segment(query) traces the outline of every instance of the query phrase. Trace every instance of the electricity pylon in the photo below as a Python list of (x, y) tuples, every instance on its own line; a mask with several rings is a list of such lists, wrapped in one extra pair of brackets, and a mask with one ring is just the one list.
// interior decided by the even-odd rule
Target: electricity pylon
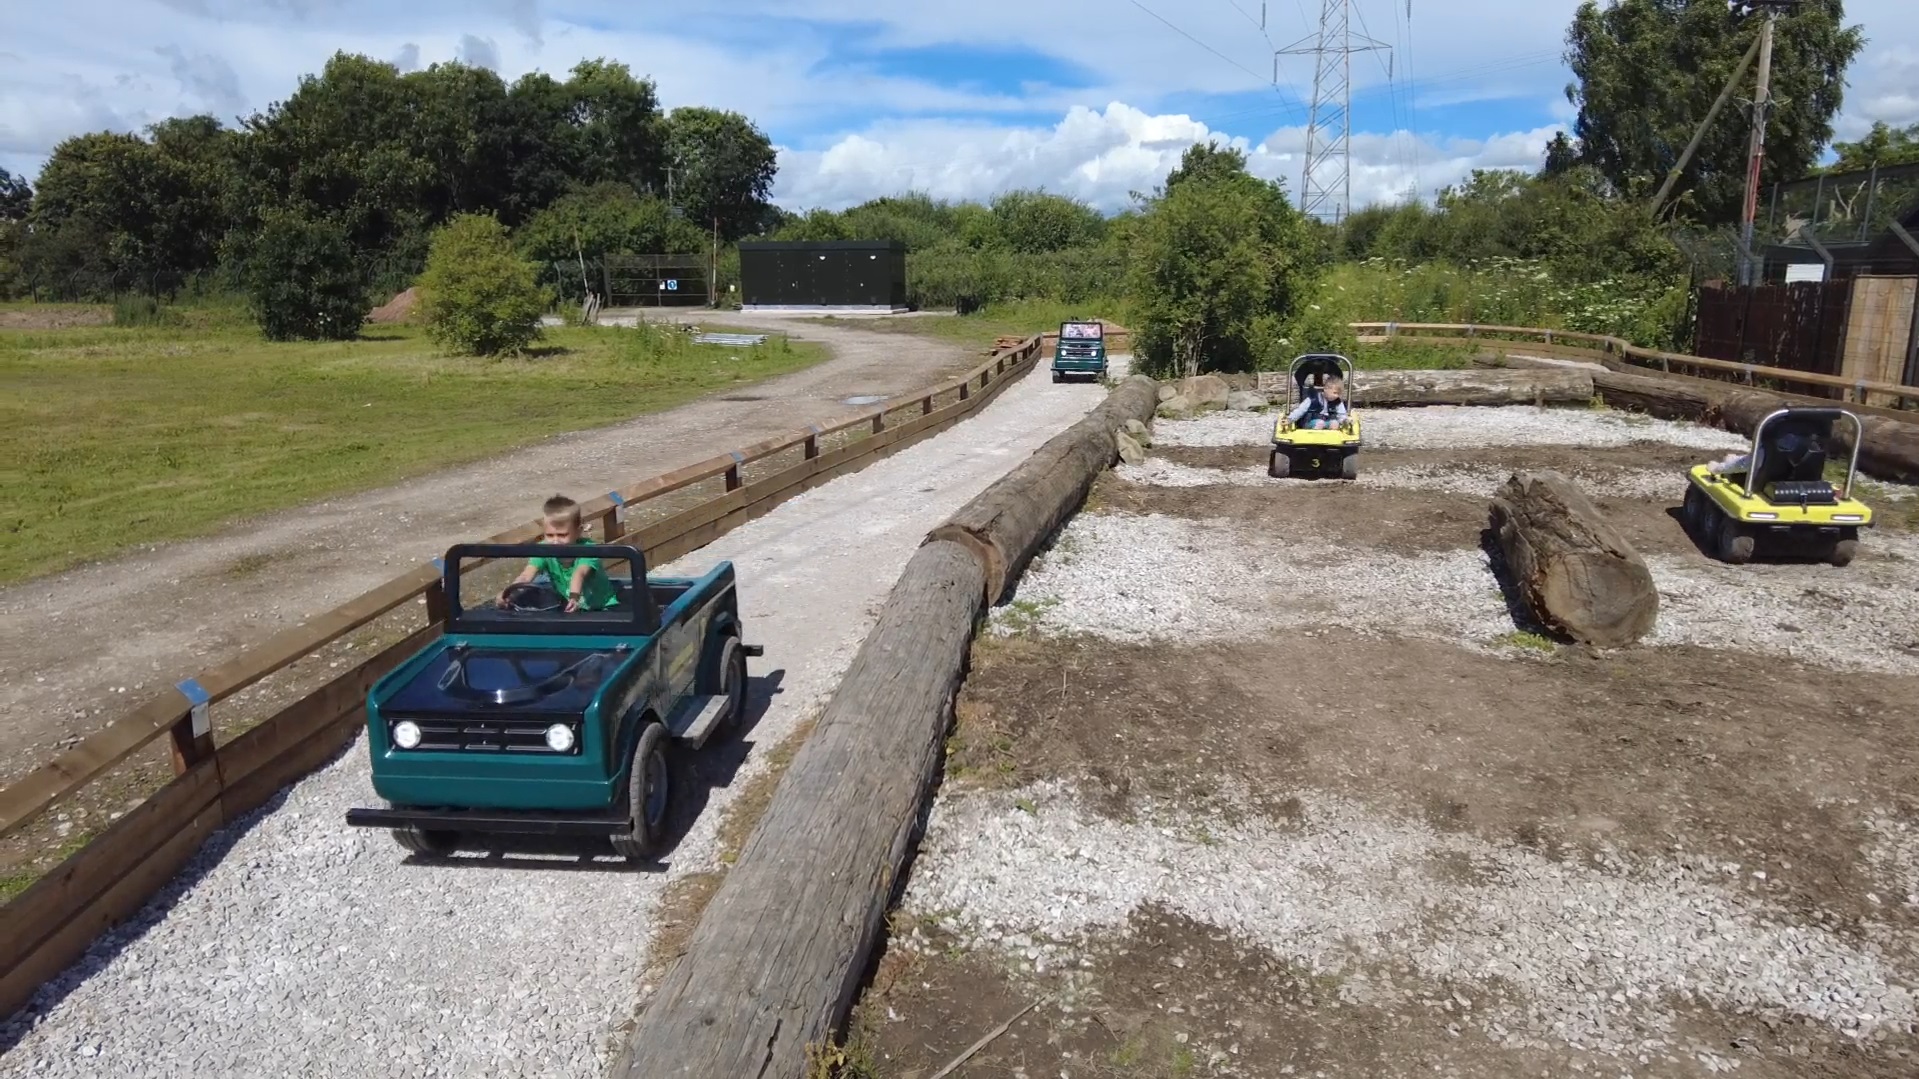
[(1349, 22), (1350, 0), (1323, 0), (1318, 33), (1275, 52), (1275, 83), (1279, 56), (1312, 54), (1316, 61), (1300, 197), (1301, 212), (1337, 223), (1350, 213), (1351, 54), (1386, 49), (1389, 59), (1389, 79), (1391, 46), (1363, 34), (1353, 35)]

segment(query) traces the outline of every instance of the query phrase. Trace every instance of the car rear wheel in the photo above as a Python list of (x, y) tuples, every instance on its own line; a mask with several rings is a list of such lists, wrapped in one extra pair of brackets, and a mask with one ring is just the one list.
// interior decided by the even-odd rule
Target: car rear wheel
[(1750, 561), (1754, 553), (1756, 543), (1755, 538), (1749, 529), (1740, 523), (1725, 519), (1719, 526), (1717, 541), (1717, 550), (1721, 559), (1730, 564), (1742, 564)]
[(1271, 453), (1269, 461), (1269, 476), (1273, 478), (1284, 478), (1290, 475), (1291, 469), (1290, 457), (1278, 449), (1274, 449)]
[(1858, 542), (1856, 538), (1848, 538), (1836, 541), (1826, 559), (1833, 565), (1841, 567), (1848, 565), (1856, 557)]
[(666, 734), (664, 725), (650, 721), (640, 735), (628, 772), (629, 826), (627, 833), (612, 835), (611, 840), (614, 851), (632, 861), (648, 860), (655, 854), (662, 838), (670, 805), (671, 779), (666, 756)]
[(442, 857), (452, 854), (457, 846), (457, 833), (452, 831), (423, 829), (415, 825), (392, 830), (392, 836), (402, 848), (412, 853), (433, 858)]
[(1341, 477), (1346, 480), (1356, 480), (1359, 472), (1359, 464), (1356, 454), (1348, 454), (1341, 463)]
[(720, 721), (720, 727), (725, 730), (736, 730), (744, 718), (747, 702), (747, 680), (746, 657), (737, 637), (728, 637), (724, 646), (720, 667), (721, 681), (718, 691), (728, 698), (726, 708)]

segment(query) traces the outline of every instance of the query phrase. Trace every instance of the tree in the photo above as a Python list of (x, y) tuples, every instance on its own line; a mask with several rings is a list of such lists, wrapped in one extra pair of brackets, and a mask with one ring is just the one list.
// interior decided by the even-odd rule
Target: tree
[(1279, 327), (1295, 314), (1317, 270), (1306, 224), (1277, 183), (1260, 180), (1228, 164), (1241, 157), (1235, 152), (1194, 146), (1129, 230), (1133, 235), (1128, 291), (1139, 317), (1137, 348), (1147, 372), (1195, 374), (1204, 369), (1245, 369), (1278, 345)]
[(276, 208), (265, 213), (241, 275), (254, 318), (269, 340), (347, 340), (357, 336), (372, 306), (346, 230), (339, 222)]
[(424, 273), (421, 278), (422, 309), (432, 338), (444, 347), (478, 356), (519, 352), (541, 335), (541, 316), (552, 298), (538, 285), (535, 267), (516, 253), (504, 227), (491, 214), (462, 214), (434, 232)]
[(672, 169), (672, 199), (693, 222), (708, 228), (717, 220), (720, 238), (729, 243), (748, 233), (764, 216), (777, 166), (777, 155), (766, 135), (739, 113), (684, 106), (673, 111), (665, 120), (665, 152)]
[[(538, 264), (540, 274), (559, 262), (568, 268), (559, 277), (564, 295), (575, 297), (582, 287), (599, 288), (598, 269), (607, 255), (702, 252), (707, 246), (707, 235), (691, 222), (672, 216), (663, 199), (639, 195), (628, 185), (608, 182), (568, 194), (537, 213), (513, 235), (518, 251)], [(583, 285), (578, 263), (586, 262), (589, 280)]]
[(1180, 163), (1168, 175), (1163, 185), (1163, 191), (1169, 193), (1183, 182), (1230, 179), (1244, 174), (1247, 160), (1244, 152), (1232, 147), (1223, 147), (1210, 139), (1208, 143), (1191, 145), (1182, 155)]
[[(1594, 166), (1616, 193), (1649, 194), (1673, 165), (1759, 29), (1763, 18), (1739, 0), (1614, 0), (1602, 9), (1597, 0), (1584, 0), (1568, 30), (1566, 58), (1576, 80), (1565, 92), (1578, 109), (1573, 128), (1582, 162)], [(1845, 70), (1864, 42), (1860, 27), (1844, 27), (1843, 0), (1811, 0), (1778, 19), (1773, 49), (1771, 83), (1773, 110), (1769, 120), (1762, 183), (1808, 175), (1832, 133), (1831, 121), (1841, 107)], [(1700, 221), (1711, 224), (1735, 221), (1744, 197), (1748, 128), (1724, 115), (1707, 130), (1677, 189)]]
[(25, 176), (16, 176), (4, 169), (0, 169), (0, 222), (19, 222), (26, 219), (32, 205), (33, 191)]
[(1069, 247), (1083, 246), (1098, 240), (1103, 220), (1091, 207), (1072, 199), (1039, 191), (1011, 191), (992, 200), (991, 208), (1000, 235), (1012, 250), (1028, 254), (1052, 253)]
[(1545, 178), (1562, 177), (1578, 164), (1580, 157), (1580, 149), (1568, 136), (1566, 132), (1556, 132), (1546, 147), (1540, 177)]
[(1876, 167), (1919, 163), (1919, 122), (1903, 128), (1893, 128), (1883, 122), (1875, 122), (1865, 138), (1851, 142), (1835, 142), (1833, 148), (1837, 154), (1837, 161), (1825, 171), (1836, 173), (1867, 170)]

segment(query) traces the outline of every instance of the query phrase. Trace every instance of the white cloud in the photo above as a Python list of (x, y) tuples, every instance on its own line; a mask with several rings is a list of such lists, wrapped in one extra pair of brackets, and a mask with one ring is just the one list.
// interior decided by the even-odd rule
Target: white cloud
[[(1099, 111), (1075, 105), (1056, 126), (1016, 128), (935, 120), (886, 123), (842, 138), (823, 150), (783, 149), (775, 200), (790, 209), (843, 208), (880, 194), (915, 189), (943, 199), (984, 199), (1007, 189), (1043, 187), (1114, 211), (1127, 205), (1130, 191), (1147, 191), (1159, 184), (1189, 146), (1213, 140), (1247, 152), (1249, 170), (1262, 177), (1282, 180), (1297, 202), (1307, 136), (1304, 126), (1283, 127), (1256, 144), (1220, 133), (1186, 115), (1155, 115), (1115, 100)], [(1354, 133), (1349, 164), (1354, 206), (1403, 198), (1416, 182), (1422, 196), (1466, 176), (1472, 168), (1536, 168), (1557, 125), (1474, 140), (1413, 139), (1408, 133)]]

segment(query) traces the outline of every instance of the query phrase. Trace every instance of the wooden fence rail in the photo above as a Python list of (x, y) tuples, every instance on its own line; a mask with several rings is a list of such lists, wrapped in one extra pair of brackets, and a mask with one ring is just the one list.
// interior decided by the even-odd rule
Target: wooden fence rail
[[(1817, 391), (1842, 391), (1845, 400), (1863, 406), (1873, 406), (1872, 394), (1891, 398), (1887, 412), (1901, 411), (1908, 402), (1919, 405), (1919, 386), (1845, 378), (1813, 372), (1709, 358), (1644, 348), (1611, 336), (1571, 331), (1494, 325), (1358, 322), (1349, 324), (1364, 341), (1379, 342), (1395, 340), (1452, 344), (1461, 340), (1499, 342), (1537, 342), (1552, 356), (1613, 361), (1672, 373), (1733, 376), (1751, 386), (1762, 381), (1813, 388)], [(1829, 392), (1815, 392), (1808, 395), (1829, 398)]]
[[(35, 989), (79, 957), (99, 934), (134, 913), (184, 865), (213, 831), (269, 800), (276, 791), (324, 763), (364, 725), (364, 697), (372, 683), (441, 631), (447, 604), (437, 558), (190, 678), (149, 700), (0, 791), (0, 836), (12, 835), (161, 737), (169, 739), (175, 776), (171, 780), (0, 909), (0, 1017), (28, 1001)], [(691, 552), (792, 497), (923, 439), (972, 414), (1033, 366), (1043, 350), (1037, 335), (1005, 349), (959, 379), (870, 407), (831, 427), (812, 426), (644, 480), (581, 504), (587, 525), (605, 539), (637, 543), (654, 566)], [(212, 706), (401, 607), (423, 600), (427, 623), (217, 748)], [(722, 478), (725, 492), (641, 527), (629, 521), (636, 507), (704, 481)], [(800, 462), (749, 482), (742, 467), (796, 448)], [(530, 542), (539, 536), (536, 522), (482, 540), (486, 543)], [(861, 434), (838, 448), (822, 449), (822, 439), (853, 431)]]

